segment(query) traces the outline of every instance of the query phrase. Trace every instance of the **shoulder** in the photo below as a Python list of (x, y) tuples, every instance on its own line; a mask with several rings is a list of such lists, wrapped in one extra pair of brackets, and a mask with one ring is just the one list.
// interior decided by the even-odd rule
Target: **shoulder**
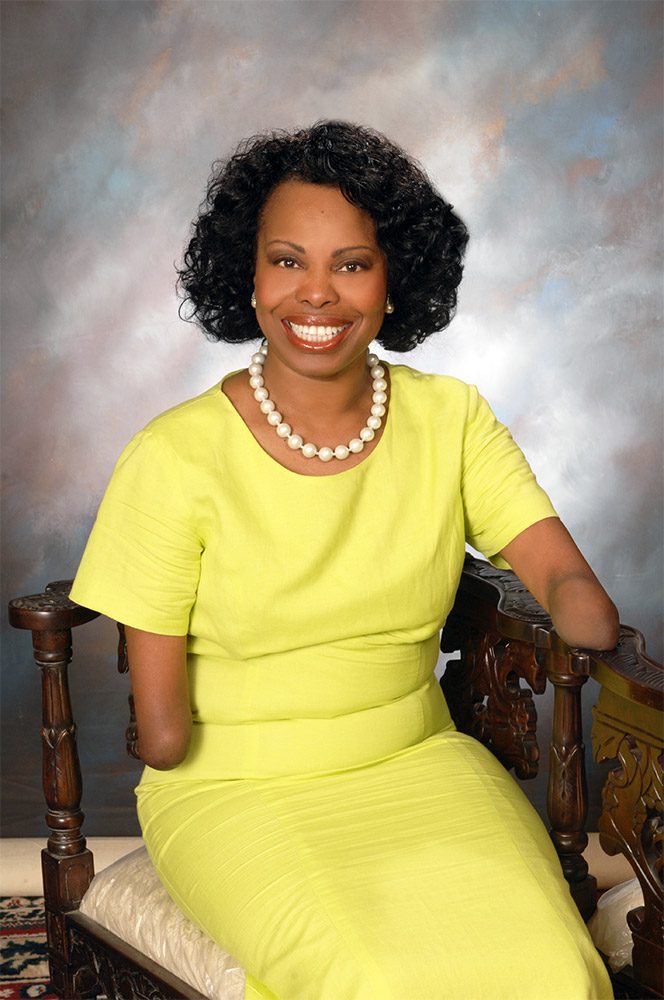
[(228, 418), (219, 382), (210, 389), (167, 410), (155, 417), (130, 440), (121, 453), (115, 466), (112, 483), (133, 483), (139, 479), (150, 479), (161, 486), (181, 480), (199, 479), (219, 464), (225, 425)]
[(393, 391), (398, 394), (400, 404), (406, 408), (418, 410), (421, 418), (426, 417), (435, 420), (442, 417), (447, 421), (453, 418), (463, 422), (471, 416), (482, 399), (476, 387), (453, 376), (426, 373), (405, 365), (390, 365), (389, 368)]
[(206, 450), (215, 439), (215, 429), (222, 429), (226, 413), (219, 381), (205, 392), (182, 402), (156, 416), (137, 432), (125, 448), (121, 457), (121, 461), (139, 449), (144, 454), (153, 453), (157, 456), (161, 453), (174, 457), (191, 458), (199, 449)]
[(182, 402), (168, 409), (151, 420), (140, 433), (147, 434), (158, 439), (168, 440), (172, 439), (177, 440), (179, 436), (187, 436), (219, 422), (221, 411), (222, 395), (220, 383), (218, 382), (202, 393)]

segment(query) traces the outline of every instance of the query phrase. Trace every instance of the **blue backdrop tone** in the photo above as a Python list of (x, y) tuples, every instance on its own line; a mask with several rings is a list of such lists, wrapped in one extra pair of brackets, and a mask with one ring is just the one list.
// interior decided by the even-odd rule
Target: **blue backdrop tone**
[[(400, 142), (419, 159), (468, 224), (472, 235), (458, 315), (448, 331), (405, 359), (418, 368), (449, 373), (478, 384), (527, 453), (542, 483), (628, 621), (645, 631), (654, 654), (661, 654), (662, 550), (662, 366), (661, 315), (662, 157), (661, 4), (657, 2), (416, 2), (275, 2), (132, 2), (3, 2), (3, 123), (4, 547), (4, 597), (40, 590), (47, 580), (73, 574), (105, 484), (122, 446), (149, 418), (246, 363), (248, 351), (209, 344), (177, 316), (173, 264), (180, 256), (213, 159), (228, 154), (243, 136), (335, 116), (372, 125)], [(87, 833), (124, 833), (133, 829), (129, 791), (138, 773), (122, 754), (123, 686), (96, 632), (83, 638), (73, 688), (80, 705), (94, 688), (106, 707), (82, 726), (79, 743), (98, 775), (86, 794)], [(6, 631), (3, 653), (5, 835), (36, 834), (42, 829), (37, 731), (40, 701), (27, 636)]]

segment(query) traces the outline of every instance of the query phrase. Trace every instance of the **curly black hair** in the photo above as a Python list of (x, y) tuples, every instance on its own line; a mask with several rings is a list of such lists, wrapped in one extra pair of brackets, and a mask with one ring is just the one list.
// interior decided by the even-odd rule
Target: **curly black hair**
[(468, 235), (465, 225), (431, 184), (423, 170), (400, 147), (372, 129), (341, 121), (321, 121), (308, 128), (293, 132), (278, 131), (245, 139), (231, 159), (216, 162), (179, 274), (178, 284), (189, 319), (197, 322), (209, 339), (241, 343), (260, 336), (251, 302), (257, 235), (262, 208), (271, 192), (280, 182), (293, 178), (312, 183), (337, 186), (349, 201), (367, 212), (374, 220), (377, 241), (387, 258), (389, 290), (395, 313), (386, 315), (377, 340), (386, 350), (405, 352), (448, 325), (454, 313)]

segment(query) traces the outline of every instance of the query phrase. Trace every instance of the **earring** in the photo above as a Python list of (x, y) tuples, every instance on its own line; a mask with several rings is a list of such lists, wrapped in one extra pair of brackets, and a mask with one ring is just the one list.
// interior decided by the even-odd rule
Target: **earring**
[(394, 313), (394, 306), (388, 294), (385, 306), (385, 313), (390, 314)]
[(251, 300), (250, 300), (252, 308), (256, 309), (257, 305), (257, 302), (255, 292), (253, 292), (251, 296)]

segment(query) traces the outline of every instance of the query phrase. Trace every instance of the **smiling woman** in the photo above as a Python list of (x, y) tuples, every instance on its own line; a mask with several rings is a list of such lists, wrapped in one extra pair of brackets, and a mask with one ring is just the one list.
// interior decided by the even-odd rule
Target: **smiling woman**
[(229, 160), (216, 164), (208, 187), (205, 208), (197, 220), (179, 279), (190, 308), (189, 316), (199, 322), (208, 337), (233, 342), (251, 340), (258, 334), (250, 306), (258, 230), (268, 198), (277, 186), (292, 179), (319, 186), (336, 188), (350, 204), (362, 209), (373, 221), (373, 237), (385, 255), (392, 306), (377, 336), (378, 344), (392, 351), (408, 351), (435, 332), (445, 328), (454, 314), (468, 234), (465, 226), (442, 196), (432, 187), (422, 169), (395, 144), (371, 130), (341, 122), (324, 122), (298, 132), (261, 135), (246, 140)]
[[(160, 878), (183, 910), (247, 969), (246, 997), (293, 1000), (604, 1000), (612, 995), (606, 974), (572, 901), (547, 833), (511, 777), (480, 744), (456, 731), (434, 674), (440, 630), (451, 608), (468, 542), (499, 563), (509, 560), (570, 644), (611, 648), (617, 637), (616, 610), (569, 536), (515, 443), (473, 386), (380, 361), (368, 348), (374, 342), (403, 352), (450, 322), (467, 238), (464, 225), (406, 154), (371, 130), (332, 121), (295, 133), (255, 137), (216, 169), (181, 271), (181, 287), (207, 336), (232, 342), (263, 338), (248, 367), (154, 420), (125, 448), (105, 496), (72, 591), (72, 599), (125, 623), (144, 775), (136, 792), (143, 835)], [(468, 927), (482, 944), (481, 961), (468, 948)]]
[[(263, 364), (248, 382), (241, 372), (226, 378), (223, 389), (265, 450), (278, 461), (303, 474), (322, 474), (324, 470), (310, 458), (341, 459), (347, 469), (363, 460), (380, 441), (385, 405), (372, 397), (387, 390), (386, 369), (373, 372), (367, 364), (367, 348), (380, 332), (387, 308), (387, 267), (385, 255), (377, 243), (373, 218), (345, 198), (337, 188), (288, 179), (270, 194), (263, 208), (258, 233), (254, 277), (256, 318), (269, 348)], [(277, 420), (270, 395), (277, 401), (289, 400), (289, 411), (282, 421)], [(286, 419), (292, 420), (299, 433), (284, 433), (293, 429)], [(294, 454), (284, 454), (283, 438)]]

